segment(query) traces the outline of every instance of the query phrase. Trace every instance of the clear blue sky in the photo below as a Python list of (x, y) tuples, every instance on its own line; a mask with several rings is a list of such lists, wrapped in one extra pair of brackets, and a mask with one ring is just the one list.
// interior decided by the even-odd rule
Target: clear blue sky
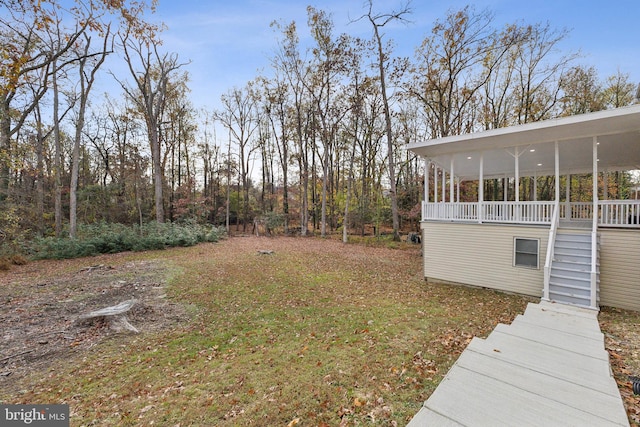
[[(331, 13), (335, 26), (335, 34), (345, 32), (355, 36), (370, 37), (371, 29), (367, 22), (348, 23), (364, 13), (365, 0), (326, 0), (322, 1), (272, 0), (217, 0), (209, 1), (187, 0), (160, 0), (155, 18), (165, 22), (168, 27), (163, 36), (165, 49), (179, 53), (181, 59), (193, 61), (186, 68), (191, 76), (192, 99), (197, 107), (216, 108), (221, 95), (234, 86), (241, 87), (264, 69), (268, 71), (269, 61), (276, 47), (276, 34), (269, 24), (276, 19), (286, 24), (295, 19), (301, 40), (309, 39), (306, 21), (306, 8), (308, 4)], [(549, 22), (553, 28), (566, 28), (571, 32), (561, 46), (563, 51), (580, 50), (584, 56), (579, 62), (597, 67), (601, 79), (620, 71), (630, 74), (632, 82), (640, 82), (640, 0), (584, 0), (580, 1), (554, 0), (523, 1), (519, 0), (479, 0), (472, 2), (478, 10), (486, 8), (494, 13), (496, 27), (513, 22), (530, 23)], [(385, 38), (395, 41), (397, 55), (412, 56), (415, 49), (429, 32), (435, 20), (444, 18), (449, 9), (458, 10), (467, 5), (469, 1), (427, 1), (413, 0), (412, 5), (413, 13), (409, 18), (412, 22), (407, 25), (398, 24), (385, 30)], [(374, 0), (375, 10), (383, 11), (398, 9), (401, 3), (397, 0)]]

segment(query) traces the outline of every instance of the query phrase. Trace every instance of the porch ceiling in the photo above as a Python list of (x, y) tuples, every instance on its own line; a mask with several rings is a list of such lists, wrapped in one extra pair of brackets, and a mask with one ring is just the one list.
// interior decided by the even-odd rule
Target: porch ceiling
[(484, 178), (515, 176), (515, 155), (519, 155), (519, 176), (542, 176), (555, 174), (555, 140), (559, 143), (560, 173), (590, 173), (593, 169), (593, 137), (597, 137), (598, 167), (599, 171), (631, 170), (640, 169), (640, 104), (628, 107), (561, 118), (498, 129), (437, 139), (407, 145), (408, 149), (424, 158), (429, 159), (449, 172), (453, 161), (453, 174), (463, 179), (478, 179), (480, 170), (480, 158), (482, 152)]

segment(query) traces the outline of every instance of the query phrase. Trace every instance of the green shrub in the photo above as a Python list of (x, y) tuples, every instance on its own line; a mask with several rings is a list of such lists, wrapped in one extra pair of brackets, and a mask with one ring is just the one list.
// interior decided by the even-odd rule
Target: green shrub
[(33, 250), (35, 259), (65, 259), (72, 258), (95, 255), (99, 253), (91, 242), (74, 239), (49, 237), (47, 238), (39, 238), (34, 241), (34, 248)]
[(224, 230), (211, 226), (198, 224), (194, 222), (180, 223), (162, 223), (153, 222), (138, 226), (127, 226), (120, 224), (99, 223), (79, 226), (76, 239), (62, 238), (42, 238), (34, 241), (31, 251), (36, 259), (61, 259), (88, 256), (104, 253), (115, 253), (129, 251), (157, 250), (177, 246), (191, 246), (203, 242), (217, 242), (224, 234)]

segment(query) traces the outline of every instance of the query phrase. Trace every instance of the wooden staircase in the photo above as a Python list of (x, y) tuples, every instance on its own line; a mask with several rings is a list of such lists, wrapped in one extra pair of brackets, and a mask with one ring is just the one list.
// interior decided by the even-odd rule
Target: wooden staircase
[[(549, 299), (556, 302), (584, 307), (591, 307), (591, 287), (592, 241), (590, 232), (577, 232), (561, 229), (557, 233), (554, 245), (554, 258), (552, 259), (549, 283)], [(599, 295), (599, 243), (596, 243), (596, 255), (596, 279), (597, 295)]]

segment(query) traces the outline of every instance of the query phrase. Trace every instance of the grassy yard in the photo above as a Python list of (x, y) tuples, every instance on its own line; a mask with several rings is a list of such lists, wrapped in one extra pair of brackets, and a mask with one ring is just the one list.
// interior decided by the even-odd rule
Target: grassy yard
[[(405, 425), (419, 409), (473, 336), (486, 336), (499, 322), (508, 323), (523, 310), (531, 298), (457, 286), (425, 283), (421, 275), (421, 258), (418, 246), (406, 245), (393, 249), (343, 244), (335, 241), (307, 238), (273, 238), (239, 237), (216, 243), (163, 251), (103, 256), (81, 260), (36, 262), (0, 274), (0, 298), (45, 290), (32, 284), (44, 278), (73, 278), (84, 265), (109, 265), (113, 270), (128, 263), (147, 263), (162, 272), (167, 301), (182, 313), (162, 328), (140, 325), (141, 333), (106, 333), (88, 345), (80, 345), (19, 378), (19, 383), (0, 391), (0, 401), (16, 403), (69, 403), (73, 426), (103, 425), (124, 426), (227, 426), (244, 425), (270, 426)], [(105, 329), (96, 326), (83, 332), (97, 334)], [(118, 283), (136, 283), (135, 274)], [(258, 250), (274, 251), (269, 255), (258, 255)], [(50, 285), (64, 287), (64, 279)], [(83, 284), (82, 292), (90, 292), (90, 286)]]

